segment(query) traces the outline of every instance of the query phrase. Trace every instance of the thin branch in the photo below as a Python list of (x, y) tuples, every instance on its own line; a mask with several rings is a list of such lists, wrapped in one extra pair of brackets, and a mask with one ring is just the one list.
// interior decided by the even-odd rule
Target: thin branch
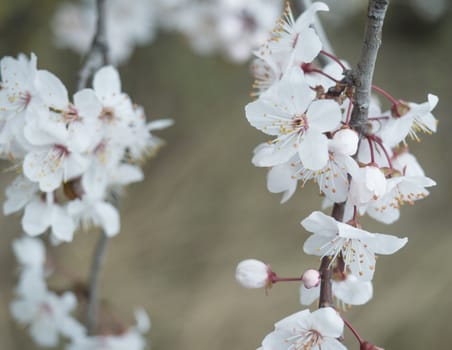
[(96, 0), (97, 20), (96, 29), (90, 49), (86, 56), (84, 64), (79, 72), (78, 89), (79, 90), (86, 88), (88, 81), (95, 72), (96, 70), (109, 63), (108, 54), (108, 46), (106, 32), (106, 0)]
[[(85, 62), (79, 73), (78, 90), (86, 88), (88, 81), (97, 70), (108, 63), (108, 46), (106, 34), (106, 4), (107, 0), (96, 0), (97, 21), (96, 28), (91, 47), (86, 56)], [(93, 257), (88, 285), (88, 299), (85, 320), (87, 328), (89, 334), (93, 334), (97, 328), (98, 308), (98, 288), (100, 271), (105, 257), (107, 245), (109, 238), (103, 231), (97, 243)]]
[(366, 133), (367, 122), (373, 75), (378, 51), (381, 44), (382, 29), (387, 8), (389, 4), (389, 0), (370, 0), (368, 8), (368, 19), (361, 54), (356, 68), (351, 73), (351, 77), (355, 87), (354, 108), (351, 119), (351, 125), (361, 133)]
[[(381, 38), (383, 23), (387, 8), (389, 4), (389, 0), (369, 0), (368, 15), (368, 20), (360, 59), (356, 68), (350, 73), (356, 88), (354, 98), (354, 107), (351, 118), (351, 125), (359, 132), (361, 136), (366, 132), (368, 113), (372, 84), (373, 74), (378, 51), (381, 44)], [(333, 306), (333, 299), (331, 281), (332, 273), (331, 258), (327, 256), (322, 258), (321, 265), (319, 270), (321, 275), (321, 286), (319, 302), (319, 307)], [(332, 215), (337, 221), (342, 221), (344, 212), (344, 203), (336, 203), (333, 208)]]
[(106, 253), (107, 244), (110, 238), (103, 232), (101, 232), (101, 235), (97, 243), (93, 257), (90, 274), (88, 288), (88, 299), (86, 313), (86, 324), (89, 334), (94, 334), (97, 327), (98, 305), (98, 290), (100, 271), (103, 264)]
[[(321, 265), (319, 269), (321, 279), (320, 290), (319, 304), (319, 308), (334, 306), (333, 302), (332, 283), (331, 281), (333, 272), (333, 267), (331, 263), (331, 256), (324, 256), (321, 261)], [(338, 221), (342, 221), (345, 207), (345, 203), (335, 203), (333, 207), (332, 213), (332, 217)]]

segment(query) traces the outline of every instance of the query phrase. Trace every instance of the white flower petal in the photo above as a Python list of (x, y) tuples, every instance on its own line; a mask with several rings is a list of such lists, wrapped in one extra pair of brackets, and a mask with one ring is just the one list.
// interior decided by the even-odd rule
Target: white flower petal
[(309, 129), (306, 133), (304, 137), (298, 146), (298, 153), (304, 167), (311, 170), (319, 170), (323, 168), (327, 163), (329, 158), (328, 147), (328, 140), (326, 136), (311, 129)]
[(101, 225), (105, 232), (107, 236), (112, 237), (119, 233), (120, 229), (120, 219), (118, 211), (114, 206), (109, 203), (105, 202), (98, 202), (95, 206), (96, 213)]
[(330, 307), (326, 307), (318, 309), (311, 314), (313, 327), (316, 330), (324, 337), (339, 338), (343, 333), (344, 322), (339, 315), (337, 311)]

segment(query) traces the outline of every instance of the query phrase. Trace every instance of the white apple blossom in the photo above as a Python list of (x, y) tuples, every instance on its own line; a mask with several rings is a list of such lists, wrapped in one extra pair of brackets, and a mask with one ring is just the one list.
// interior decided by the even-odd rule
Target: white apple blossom
[[(6, 77), (18, 75), (17, 85), (25, 95), (32, 90), (33, 108), (31, 102), (13, 112), (24, 118), (19, 131), (25, 141), (22, 154), (17, 154), (15, 160), (22, 163), (23, 175), (18, 176), (7, 189), (3, 210), (6, 215), (23, 210), (22, 227), (26, 233), (33, 236), (41, 234), (50, 229), (54, 241), (71, 242), (74, 233), (81, 223), (85, 227), (89, 224), (102, 227), (109, 236), (119, 233), (120, 221), (118, 210), (110, 203), (112, 192), (119, 194), (125, 185), (143, 180), (143, 173), (137, 163), (156, 151), (164, 141), (150, 133), (170, 126), (173, 122), (169, 119), (157, 120), (147, 123), (142, 106), (134, 106), (128, 95), (121, 91), (121, 81), (117, 70), (111, 66), (102, 67), (95, 75), (93, 81), (94, 89), (84, 89), (74, 94), (73, 103), (69, 100), (66, 87), (56, 76), (47, 71), (36, 69), (36, 56), (29, 62), (22, 55), (19, 60), (8, 58), (3, 59), (3, 70), (7, 68), (17, 73), (6, 73)], [(0, 93), (8, 92), (9, 79)], [(28, 65), (31, 82), (25, 81)], [(17, 135), (12, 135), (11, 140), (18, 139)], [(13, 132), (5, 128), (4, 133)], [(11, 94), (10, 101), (16, 97)]]
[(333, 349), (343, 350), (347, 348), (337, 339), (342, 336), (343, 332), (344, 324), (341, 318), (335, 310), (329, 307), (316, 310), (312, 313), (308, 310), (304, 310), (287, 317), (275, 324), (275, 330), (263, 339), (261, 350), (278, 350), (309, 349), (318, 350), (322, 349), (335, 350)]
[(371, 201), (365, 211), (373, 218), (384, 223), (389, 224), (398, 220), (400, 214), (399, 210), (402, 205), (406, 203), (412, 204), (416, 201), (424, 198), (430, 193), (425, 189), (436, 185), (436, 182), (429, 178), (424, 176), (396, 176), (387, 180), (387, 190), (384, 196), (375, 201)]
[(371, 280), (374, 274), (376, 261), (375, 254), (382, 254), (387, 255), (395, 253), (407, 243), (408, 238), (400, 238), (390, 235), (368, 232), (345, 223), (339, 222), (319, 211), (315, 211), (301, 222), (303, 227), (313, 234), (304, 242), (304, 251), (308, 254), (320, 256), (330, 256), (332, 264), (341, 253), (346, 268), (348, 267), (353, 275), (363, 280)]
[(291, 8), (288, 4), (284, 15), (279, 21), (269, 41), (261, 50), (262, 54), (267, 54), (287, 57), (292, 64), (299, 65), (313, 61), (320, 52), (322, 47), (320, 39), (315, 31), (311, 26), (314, 23), (316, 12), (329, 10), (328, 6), (322, 2), (314, 2), (295, 20), (292, 14)]
[(429, 93), (427, 101), (421, 104), (417, 104), (412, 102), (400, 102), (394, 109), (393, 117), (388, 120), (384, 125), (383, 129), (381, 132), (381, 138), (392, 147), (405, 140), (407, 136), (415, 140), (420, 140), (418, 133), (421, 132), (430, 134), (437, 131), (437, 121), (431, 112), (436, 106), (438, 102), (438, 97)]
[(23, 131), (25, 121), (38, 110), (42, 108), (41, 101), (35, 82), (37, 71), (37, 58), (33, 53), (29, 59), (24, 55), (21, 54), (17, 59), (10, 57), (5, 57), (1, 59), (0, 66), (1, 75), (0, 104), (0, 157), (7, 159), (22, 158), (29, 146)]
[(273, 146), (270, 153), (267, 148), (264, 152), (257, 151), (253, 160), (260, 166), (274, 166), (287, 162), (296, 153), (305, 167), (311, 170), (319, 170), (325, 166), (328, 161), (328, 137), (323, 133), (334, 131), (339, 125), (342, 116), (339, 105), (334, 100), (314, 100), (315, 94), (306, 82), (303, 73), (298, 69), (294, 69), (285, 77), (257, 100), (247, 105), (245, 109), (247, 118), (251, 125), (267, 134), (277, 137), (271, 142)]
[(275, 193), (284, 192), (281, 203), (285, 202), (294, 194), (298, 180), (302, 181), (302, 187), (309, 180), (314, 179), (319, 186), (320, 191), (329, 199), (334, 202), (344, 202), (347, 198), (349, 187), (349, 182), (348, 175), (357, 172), (358, 166), (351, 156), (356, 153), (358, 142), (358, 137), (356, 132), (349, 129), (342, 129), (335, 133), (332, 139), (328, 139), (328, 144), (329, 156), (326, 165), (321, 169), (317, 171), (312, 171), (304, 167), (301, 161), (297, 159), (297, 156), (292, 157), (287, 163), (275, 166), (269, 171), (267, 178), (267, 187), (270, 192)]
[(79, 338), (83, 336), (85, 332), (84, 327), (70, 315), (76, 306), (76, 298), (72, 293), (67, 292), (60, 296), (43, 288), (36, 285), (31, 292), (21, 296), (11, 304), (11, 312), (13, 316), (19, 323), (29, 326), (31, 335), (38, 345), (45, 347), (52, 347), (57, 345), (61, 335), (67, 338)]

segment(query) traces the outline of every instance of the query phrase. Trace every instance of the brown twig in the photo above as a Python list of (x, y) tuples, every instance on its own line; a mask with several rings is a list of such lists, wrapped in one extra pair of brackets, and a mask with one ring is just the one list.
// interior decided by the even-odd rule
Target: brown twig
[(106, 0), (96, 0), (97, 20), (96, 29), (90, 49), (86, 56), (85, 61), (79, 73), (78, 86), (78, 90), (86, 88), (88, 81), (92, 76), (94, 72), (109, 62), (108, 55), (108, 45), (106, 33)]
[(361, 54), (356, 68), (351, 73), (351, 78), (356, 89), (354, 99), (354, 107), (351, 119), (351, 126), (361, 133), (365, 133), (367, 128), (367, 122), (373, 75), (378, 51), (381, 44), (382, 29), (387, 8), (389, 4), (389, 0), (370, 0), (368, 8), (368, 19)]
[[(333, 306), (333, 300), (332, 285), (331, 281), (333, 272), (333, 266), (331, 266), (331, 256), (326, 256), (322, 258), (321, 263), (319, 270), (321, 279), (320, 291), (319, 304), (319, 308)], [(333, 207), (332, 213), (332, 217), (338, 221), (342, 221), (345, 207), (345, 203), (335, 203)]]
[[(361, 136), (366, 132), (368, 117), (368, 113), (374, 69), (378, 52), (381, 42), (382, 28), (387, 8), (389, 4), (389, 0), (369, 0), (368, 14), (368, 18), (363, 45), (360, 58), (356, 68), (350, 74), (355, 87), (354, 102), (354, 107), (351, 117), (350, 124), (359, 132)], [(322, 258), (321, 265), (319, 269), (321, 277), (321, 283), (319, 303), (319, 307), (333, 306), (333, 298), (331, 280), (332, 275), (331, 256), (326, 256)], [(333, 207), (332, 216), (338, 221), (342, 221), (344, 212), (344, 203), (336, 203)]]

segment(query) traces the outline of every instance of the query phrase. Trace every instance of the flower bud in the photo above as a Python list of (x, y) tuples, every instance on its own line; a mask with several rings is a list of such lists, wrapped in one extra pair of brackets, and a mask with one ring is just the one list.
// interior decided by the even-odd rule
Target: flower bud
[(302, 280), (303, 284), (305, 288), (310, 289), (316, 287), (320, 284), (320, 274), (318, 270), (312, 269), (308, 269), (303, 273)]
[(354, 131), (350, 129), (343, 129), (338, 131), (334, 134), (333, 138), (329, 140), (329, 150), (335, 153), (352, 156), (356, 153), (358, 147), (359, 139), (358, 134)]
[(268, 286), (271, 282), (271, 271), (268, 265), (261, 261), (254, 259), (248, 259), (240, 262), (237, 266), (235, 276), (240, 285), (246, 288), (262, 288)]

